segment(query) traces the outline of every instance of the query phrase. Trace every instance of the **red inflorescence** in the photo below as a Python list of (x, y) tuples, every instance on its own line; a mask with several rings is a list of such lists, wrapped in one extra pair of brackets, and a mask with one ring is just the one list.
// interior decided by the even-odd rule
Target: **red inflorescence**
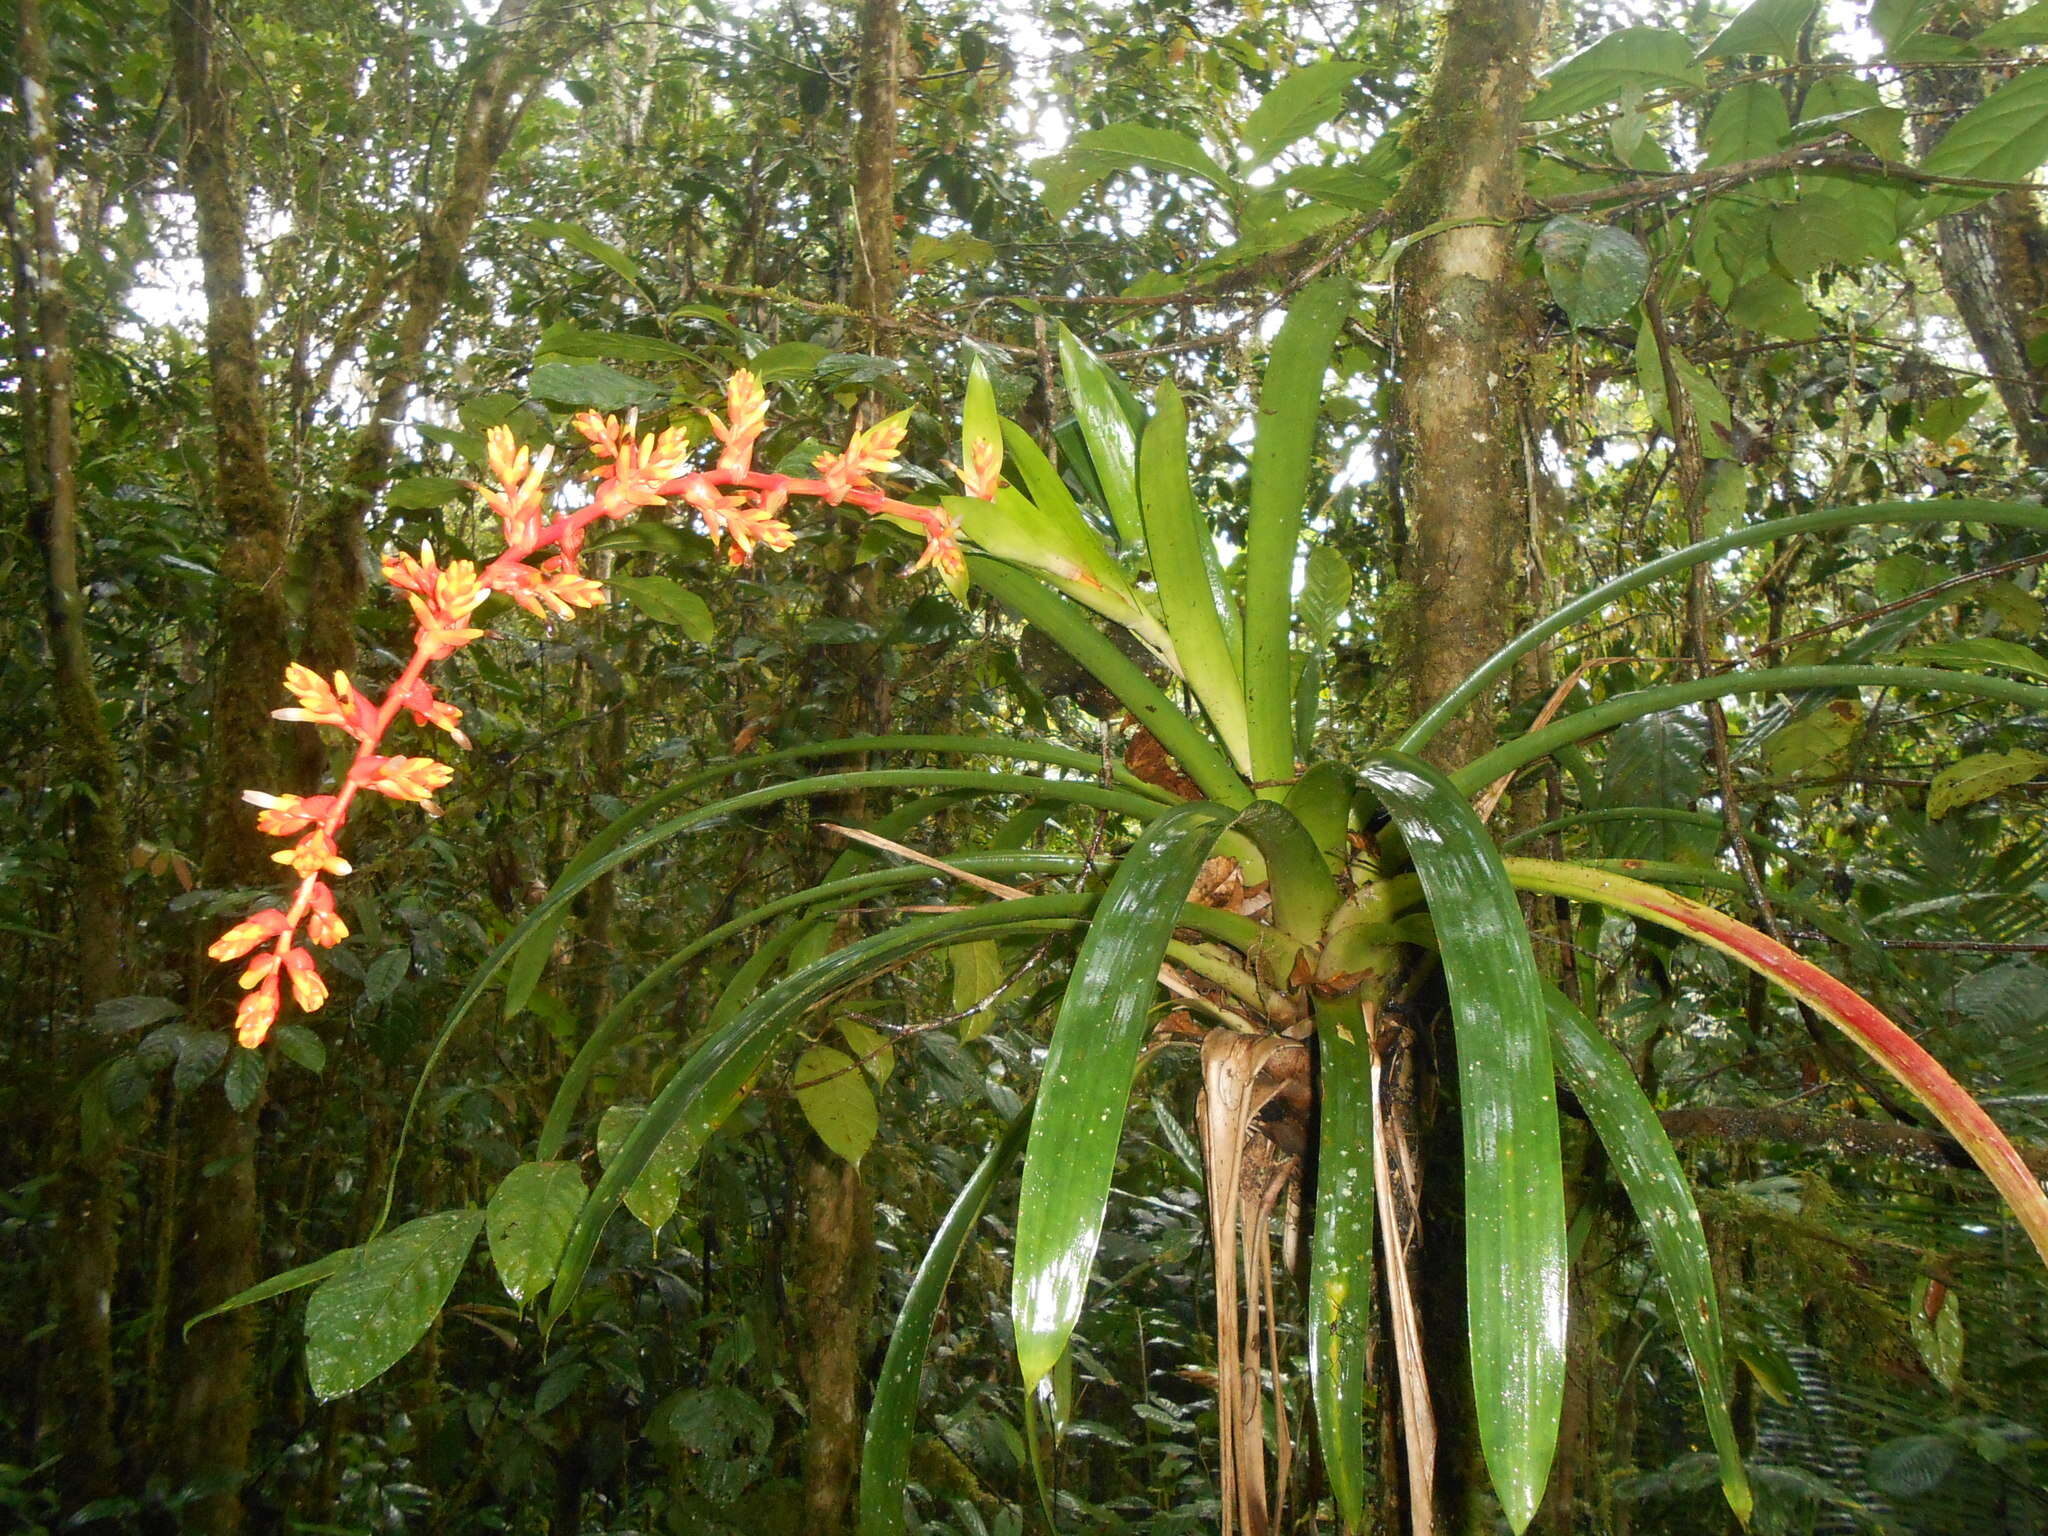
[[(385, 556), (382, 573), (407, 599), (416, 623), (412, 656), (382, 699), (372, 698), (341, 672), (329, 680), (294, 662), (284, 682), (296, 702), (275, 717), (338, 729), (356, 743), (352, 759), (335, 793), (302, 797), (245, 791), (261, 832), (294, 841), (271, 856), (298, 876), (289, 904), (260, 910), (228, 930), (208, 950), (216, 961), (247, 960), (235, 1024), (241, 1045), (257, 1047), (275, 1026), (286, 984), (300, 1012), (316, 1012), (329, 995), (311, 954), (297, 939), (330, 948), (349, 935), (326, 877), (351, 873), (337, 843), (358, 792), (365, 790), (434, 810), (432, 796), (452, 780), (454, 769), (431, 757), (382, 754), (382, 740), (401, 712), (468, 748), (459, 709), (439, 698), (425, 679), (427, 668), (484, 635), (472, 616), (494, 592), (545, 619), (565, 619), (604, 602), (603, 586), (578, 568), (588, 526), (676, 500), (692, 509), (734, 565), (747, 563), (756, 549), (785, 550), (795, 537), (781, 513), (794, 498), (849, 505), (922, 532), (926, 545), (912, 569), (934, 568), (957, 593), (966, 575), (956, 520), (941, 510), (891, 499), (874, 482), (894, 468), (905, 422), (896, 416), (854, 433), (844, 453), (820, 455), (814, 479), (758, 472), (751, 461), (766, 420), (767, 398), (756, 376), (741, 369), (730, 379), (724, 416), (706, 412), (720, 452), (714, 467), (689, 471), (687, 434), (678, 428), (639, 437), (635, 423), (587, 411), (573, 422), (595, 458), (589, 504), (551, 521), (545, 481), (555, 450), (532, 454), (503, 426), (489, 433), (489, 467), (496, 487), (476, 486), (500, 520), (505, 550), (480, 570), (468, 559), (439, 564), (431, 545)], [(995, 469), (970, 457), (968, 494), (993, 497)]]

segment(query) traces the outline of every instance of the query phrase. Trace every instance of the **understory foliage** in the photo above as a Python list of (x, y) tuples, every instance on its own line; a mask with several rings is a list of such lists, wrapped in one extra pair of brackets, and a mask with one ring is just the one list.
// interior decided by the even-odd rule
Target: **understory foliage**
[[(28, 1529), (934, 1532), (1357, 1530), (2035, 1532), (2048, 1520), (2048, 862), (2039, 825), (2048, 764), (2048, 239), (2033, 182), (2048, 154), (2048, 25), (2016, 6), (1431, 7), (855, 5), (164, 8), (30, 1), (10, 23), (1, 636), (0, 934), (6, 1106), (0, 1520)], [(1443, 484), (1466, 506), (1469, 569), (1431, 564)], [(1501, 89), (1521, 130), (1488, 162), (1465, 104)], [(1473, 344), (1499, 364), (1463, 408), (1446, 349)], [(246, 361), (262, 431), (222, 405)]]

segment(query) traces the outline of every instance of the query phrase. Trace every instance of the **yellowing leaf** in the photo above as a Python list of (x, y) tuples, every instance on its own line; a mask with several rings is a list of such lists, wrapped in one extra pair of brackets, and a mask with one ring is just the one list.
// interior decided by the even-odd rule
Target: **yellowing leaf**
[(1926, 812), (1931, 820), (1938, 820), (1951, 810), (1973, 804), (2033, 778), (2048, 764), (2048, 754), (2028, 750), (1976, 753), (1936, 773), (1929, 790)]
[(948, 953), (952, 963), (952, 1006), (955, 1013), (974, 1012), (959, 1024), (959, 1036), (963, 1042), (974, 1040), (986, 1032), (994, 1022), (998, 991), (1005, 977), (995, 942), (985, 940), (952, 946)]
[(842, 1017), (836, 1025), (864, 1069), (877, 1085), (885, 1084), (893, 1073), (896, 1062), (895, 1051), (888, 1037), (880, 1031), (857, 1020)]
[(1832, 701), (1796, 719), (1772, 735), (1764, 747), (1770, 770), (1775, 777), (1789, 778), (1824, 765), (1846, 749), (1862, 724), (1863, 710), (1858, 700), (1844, 698)]
[(878, 1127), (878, 1109), (865, 1077), (850, 1057), (832, 1047), (814, 1046), (803, 1053), (794, 1068), (793, 1087), (800, 1108), (822, 1141), (834, 1152), (857, 1166), (872, 1144)]

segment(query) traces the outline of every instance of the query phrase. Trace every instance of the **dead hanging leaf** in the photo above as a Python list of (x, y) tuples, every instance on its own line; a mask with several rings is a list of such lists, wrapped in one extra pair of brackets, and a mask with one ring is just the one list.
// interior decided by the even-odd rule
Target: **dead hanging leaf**
[(1241, 868), (1236, 860), (1227, 856), (1216, 856), (1205, 861), (1187, 899), (1192, 903), (1214, 909), (1232, 910), (1243, 895), (1244, 887)]
[(1185, 799), (1201, 799), (1200, 787), (1182, 771), (1175, 760), (1149, 731), (1139, 726), (1127, 747), (1124, 760), (1131, 772), (1144, 782), (1169, 791)]
[[(1299, 1204), (1291, 1192), (1299, 1176), (1300, 1160), (1284, 1154), (1268, 1136), (1251, 1134), (1298, 1076), (1305, 1090), (1306, 1053), (1300, 1043), (1275, 1035), (1245, 1035), (1222, 1029), (1210, 1031), (1202, 1048), (1203, 1086), (1196, 1115), (1208, 1181), (1209, 1218), (1215, 1257), (1221, 1488), (1224, 1536), (1260, 1536), (1283, 1527), (1292, 1448), (1282, 1381), (1271, 1237), (1272, 1216), (1284, 1196), (1290, 1217), (1299, 1217)], [(1265, 1380), (1276, 1386), (1271, 1405), (1276, 1481), (1267, 1485)]]

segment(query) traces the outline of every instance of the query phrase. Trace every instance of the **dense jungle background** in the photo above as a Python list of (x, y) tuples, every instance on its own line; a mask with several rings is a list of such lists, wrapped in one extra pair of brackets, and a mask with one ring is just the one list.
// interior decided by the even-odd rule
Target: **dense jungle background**
[[(2048, 9), (1992, 0), (1759, 2), (857, 0), (18, 0), (1, 33), (8, 300), (0, 325), (0, 1526), (28, 1531), (833, 1533), (853, 1529), (863, 1414), (920, 1256), (980, 1158), (1033, 1093), (1072, 938), (961, 942), (898, 966), (811, 1015), (688, 1174), (635, 1186), (570, 1308), (544, 1332), (480, 1247), (387, 1297), (398, 1360), (330, 1398), (307, 1373), (304, 1289), (187, 1325), (222, 1299), (419, 1216), (478, 1209), (525, 1158), (591, 1025), (686, 943), (825, 874), (849, 845), (819, 825), (877, 821), (898, 802), (860, 789), (743, 808), (602, 877), (428, 1061), (461, 989), (605, 826), (707, 762), (885, 732), (1046, 738), (1178, 793), (1181, 771), (1096, 678), (986, 595), (899, 573), (915, 550), (848, 509), (804, 509), (793, 548), (732, 567), (680, 505), (607, 531), (584, 557), (613, 601), (556, 623), (496, 601), (435, 681), (471, 740), (433, 818), (379, 802), (351, 826), (328, 1002), (247, 1051), (234, 1043), (235, 986), (203, 950), (278, 884), (243, 790), (317, 792), (334, 767), (312, 727), (273, 721), (288, 660), (384, 685), (410, 645), (407, 609), (374, 573), (390, 548), (479, 552), (485, 431), (572, 450), (571, 415), (591, 407), (694, 433), (742, 364), (769, 390), (761, 462), (804, 473), (857, 424), (909, 412), (895, 494), (926, 503), (953, 487), (969, 366), (1085, 499), (1101, 500), (1059, 356), (1064, 327), (1142, 395), (1177, 384), (1225, 590), (1240, 571), (1255, 390), (1281, 318), (1313, 284), (1347, 284), (1307, 482), (1303, 718), (1329, 757), (1381, 744), (1530, 618), (1671, 548), (1830, 506), (1957, 497), (2038, 505), (2048, 490), (2048, 63)], [(1538, 957), (1628, 1058), (1694, 1185), (1719, 1287), (1736, 1433), (1768, 1532), (2039, 1533), (2048, 1529), (2048, 1275), (1959, 1146), (1814, 1018), (1720, 955), (1529, 896)], [(1904, 1022), (2048, 1173), (2048, 713), (2019, 703), (1871, 686), (1787, 691), (1657, 712), (1523, 769), (1492, 821), (1511, 851), (1636, 862), (1813, 955)], [(897, 1527), (965, 1536), (1218, 1530), (1223, 1506), (1216, 1248), (1196, 1119), (1201, 1028), (1161, 995), (1079, 1331), (1026, 1419), (1009, 1326), (1015, 1178), (996, 1187), (935, 1318)], [(1967, 519), (1768, 538), (1621, 599), (1530, 655), (1433, 749), (1451, 767), (1540, 716), (1723, 667), (1887, 659), (2048, 681), (2043, 532)], [(1572, 1317), (1558, 1447), (1536, 1529), (1608, 1533), (1733, 1529), (1670, 1299), (1608, 1158), (1562, 1094)], [(674, 968), (579, 1090), (556, 1154), (593, 1180), (758, 948), (743, 932)], [(1280, 1276), (1254, 1434), (1277, 1456), (1286, 1530), (1338, 1528), (1315, 1437), (1284, 1200), (1255, 1227)], [(959, 800), (890, 835), (931, 852), (990, 836), (1079, 860), (1081, 890), (1132, 835), (1106, 813)], [(1431, 1529), (1410, 1477), (1390, 1301), (1379, 1296), (1365, 1392), (1371, 1529)], [(1421, 1219), (1419, 1273), (1446, 1424), (1461, 1412), (1459, 1324), (1430, 1312), (1455, 1200)], [(1468, 1441), (1451, 1431), (1435, 1530), (1501, 1530)], [(959, 897), (937, 872), (840, 918), (832, 943)], [(1421, 1022), (1417, 1095), (1455, 1098)]]

